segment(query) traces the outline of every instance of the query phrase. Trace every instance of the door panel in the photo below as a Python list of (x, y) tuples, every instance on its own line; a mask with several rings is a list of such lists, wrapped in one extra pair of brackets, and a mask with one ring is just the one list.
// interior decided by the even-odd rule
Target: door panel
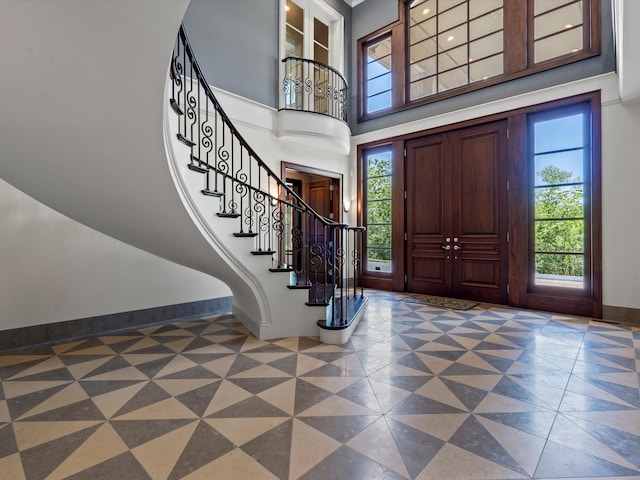
[(406, 208), (407, 220), (407, 289), (412, 292), (472, 299), (498, 303), (506, 302), (507, 257), (506, 240), (506, 122), (497, 122), (421, 138), (407, 142)]
[(444, 295), (451, 289), (451, 271), (445, 264), (449, 259), (446, 251), (442, 247), (446, 245), (446, 232), (450, 230), (448, 205), (443, 194), (449, 189), (447, 171), (446, 152), (447, 148), (445, 135), (435, 135), (409, 142), (407, 153), (407, 179), (406, 184), (407, 200), (407, 241), (408, 245), (407, 278), (408, 290), (417, 292), (427, 290), (435, 294)]
[(452, 295), (461, 298), (470, 298), (495, 303), (506, 302), (507, 257), (506, 238), (506, 122), (497, 122), (456, 131), (451, 133), (452, 193), (451, 201), (454, 206), (453, 226), (453, 284)]

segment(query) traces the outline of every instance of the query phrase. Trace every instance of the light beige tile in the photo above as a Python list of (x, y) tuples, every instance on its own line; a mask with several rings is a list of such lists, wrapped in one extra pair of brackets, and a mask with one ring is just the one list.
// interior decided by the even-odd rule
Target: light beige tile
[(318, 368), (326, 365), (327, 363), (321, 360), (308, 356), (304, 354), (299, 354), (297, 359), (296, 376), (302, 376), (309, 372)]
[(11, 422), (11, 419), (9, 411), (6, 400), (1, 400), (0, 403), (0, 422)]
[(137, 342), (126, 349), (121, 353), (131, 353), (148, 348), (155, 347), (162, 344), (150, 337), (143, 337)]
[(360, 377), (305, 377), (304, 379), (305, 381), (323, 389), (331, 392), (336, 393), (348, 387), (354, 383), (363, 379)]
[(341, 397), (334, 395), (299, 413), (299, 416), (340, 416), (363, 415), (379, 415), (379, 412), (369, 409)]
[(432, 460), (415, 479), (418, 480), (429, 480), (436, 479), (459, 480), (512, 480), (524, 478), (528, 478), (518, 473), (450, 444), (445, 444)]
[(254, 459), (239, 449), (235, 449), (222, 457), (196, 470), (182, 479), (185, 480), (225, 479), (242, 480), (278, 480), (276, 476), (271, 473)]
[(18, 448), (22, 451), (71, 434), (98, 424), (104, 422), (100, 421), (59, 421), (57, 422), (14, 422), (13, 427)]
[(128, 448), (110, 424), (105, 423), (75, 451), (68, 457), (48, 476), (48, 480), (60, 480), (128, 451)]
[(383, 413), (386, 413), (412, 393), (402, 388), (397, 387), (385, 382), (376, 380), (370, 377), (368, 380)]
[(225, 418), (203, 419), (207, 423), (237, 446), (241, 446), (259, 436), (290, 419), (286, 417), (260, 417), (254, 418)]
[(148, 377), (136, 368), (132, 366), (117, 370), (100, 374), (93, 376), (84, 378), (84, 380), (103, 381), (132, 380), (137, 380), (144, 381), (148, 380)]
[(187, 392), (221, 381), (220, 379), (159, 379), (153, 381), (168, 393), (174, 397)]
[(47, 372), (65, 367), (64, 363), (57, 357), (52, 357), (29, 368), (10, 378), (13, 380), (17, 380), (22, 378)]
[(419, 430), (443, 441), (448, 441), (470, 415), (467, 413), (452, 413), (450, 414), (435, 414), (413, 415), (390, 415), (389, 417), (411, 427)]
[(176, 399), (172, 398), (169, 398), (117, 417), (118, 420), (137, 420), (182, 419), (186, 419), (197, 418), (197, 416), (189, 409)]
[(24, 480), (26, 479), (22, 465), (20, 454), (16, 453), (17, 454), (10, 455), (0, 459), (0, 480)]
[(529, 475), (533, 475), (547, 440), (527, 433), (480, 416), (475, 417), (512, 457)]
[(202, 367), (221, 377), (225, 377), (231, 367), (235, 361), (238, 355), (233, 354), (229, 354), (229, 356), (220, 358), (212, 361), (201, 364)]
[(221, 384), (202, 417), (206, 417), (214, 413), (248, 398), (252, 396), (252, 394), (230, 382), (226, 380), (222, 380)]
[(434, 378), (425, 383), (425, 384), (414, 392), (425, 397), (459, 409), (463, 411), (467, 411), (467, 408), (449, 388), (438, 378), (434, 376)]
[(340, 447), (341, 443), (298, 420), (294, 418), (292, 429), (292, 441), (289, 472), (289, 480), (296, 479), (305, 473)]
[(635, 435), (640, 435), (640, 410), (634, 410), (600, 411), (594, 411), (578, 412), (580, 411), (562, 413), (568, 419), (575, 418), (584, 420), (616, 429)]
[(62, 385), (72, 383), (69, 381), (2, 381), (2, 387), (4, 391), (5, 398), (9, 399), (52, 388)]
[(278, 369), (272, 367), (268, 365), (260, 365), (231, 376), (227, 378), (235, 378), (239, 379), (243, 378), (247, 379), (254, 378), (275, 378), (290, 377), (292, 376)]
[(198, 420), (152, 440), (132, 449), (132, 453), (153, 479), (166, 479), (175, 465), (196, 428), (198, 424)]
[(407, 478), (410, 476), (400, 454), (394, 438), (384, 417), (380, 418), (348, 442), (347, 445), (357, 451), (377, 462), (389, 468), (399, 474)]
[(159, 378), (183, 371), (198, 365), (197, 363), (181, 355), (177, 355), (154, 376), (157, 378)]
[(295, 399), (296, 379), (293, 378), (260, 393), (256, 396), (285, 412), (290, 415), (294, 415), (295, 403)]
[(80, 363), (74, 365), (70, 365), (66, 367), (67, 369), (76, 380), (82, 379), (82, 378), (103, 365), (112, 359), (113, 357), (104, 356), (105, 357)]
[(486, 391), (491, 391), (504, 376), (500, 374), (488, 374), (486, 375), (449, 375), (451, 376), (444, 375), (443, 378)]
[(522, 412), (545, 411), (552, 411), (552, 409), (537, 405), (531, 404), (497, 394), (493, 393), (489, 393), (474, 410), (475, 413), (509, 413)]
[(108, 419), (109, 419), (117, 412), (136, 394), (149, 382), (140, 382), (139, 384), (135, 384), (124, 388), (96, 396), (92, 398), (93, 402), (103, 415)]
[(489, 363), (473, 352), (469, 351), (460, 357), (456, 363), (464, 365), (470, 366), (481, 369), (487, 371), (497, 373), (502, 373)]
[(54, 394), (30, 410), (21, 415), (17, 420), (22, 420), (36, 415), (42, 413), (73, 404), (90, 398), (81, 386), (76, 383), (72, 383), (60, 391)]

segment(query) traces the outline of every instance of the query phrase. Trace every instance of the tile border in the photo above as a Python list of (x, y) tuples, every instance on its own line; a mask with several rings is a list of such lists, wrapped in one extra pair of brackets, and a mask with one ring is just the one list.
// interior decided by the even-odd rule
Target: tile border
[(196, 316), (220, 314), (232, 312), (233, 296), (224, 297), (156, 307), (79, 319), (32, 326), (22, 327), (0, 331), (0, 353), (11, 350), (18, 350), (61, 343), (81, 338), (149, 325), (167, 323)]

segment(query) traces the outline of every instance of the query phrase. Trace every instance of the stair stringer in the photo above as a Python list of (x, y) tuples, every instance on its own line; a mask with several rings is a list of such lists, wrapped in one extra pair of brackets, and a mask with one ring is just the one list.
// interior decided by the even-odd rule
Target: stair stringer
[[(177, 140), (178, 118), (172, 110), (165, 105), (164, 124), (165, 145), (169, 168), (178, 193), (190, 218), (213, 249), (202, 255), (217, 255), (234, 273), (239, 282), (227, 283), (234, 294), (233, 313), (259, 339), (268, 339), (295, 336), (319, 336), (317, 320), (326, 316), (326, 308), (306, 306), (309, 292), (305, 289), (288, 289), (289, 274), (285, 272), (270, 273), (269, 268), (273, 266), (271, 257), (251, 254), (253, 238), (234, 238), (233, 233), (239, 230), (238, 223), (240, 219), (221, 218), (216, 216), (218, 199), (200, 194), (203, 187), (203, 175), (189, 169), (190, 149)], [(217, 272), (216, 276), (226, 282), (224, 272)]]

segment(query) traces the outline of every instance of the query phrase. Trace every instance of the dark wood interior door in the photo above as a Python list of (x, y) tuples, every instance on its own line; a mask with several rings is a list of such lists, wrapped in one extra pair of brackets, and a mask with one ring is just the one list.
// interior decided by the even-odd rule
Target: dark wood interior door
[(407, 289), (412, 292), (454, 297), (496, 303), (507, 303), (507, 272), (506, 122), (500, 121), (420, 138), (407, 143), (406, 189), (407, 193)]
[[(308, 253), (311, 257), (309, 259), (309, 279), (313, 284), (320, 283), (325, 283), (326, 264), (330, 239), (326, 238), (328, 232), (320, 221), (308, 218), (308, 221), (305, 234), (307, 241), (315, 246), (310, 248)], [(325, 218), (329, 218), (332, 208), (331, 179), (310, 182), (305, 185), (305, 201), (314, 211)]]

